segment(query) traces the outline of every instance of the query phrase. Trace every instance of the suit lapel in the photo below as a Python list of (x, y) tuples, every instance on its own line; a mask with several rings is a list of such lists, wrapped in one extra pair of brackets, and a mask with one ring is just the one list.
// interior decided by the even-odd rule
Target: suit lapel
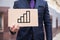
[(44, 6), (44, 1), (42, 0), (36, 0), (36, 3), (35, 8), (36, 8), (40, 9), (37, 7), (41, 6)]
[(19, 3), (20, 7), (19, 5), (19, 8), (26, 8), (24, 9), (29, 8), (30, 8), (30, 6), (27, 0), (20, 0)]
[[(20, 0), (19, 3), (19, 8), (26, 8), (24, 9), (29, 8), (30, 8), (30, 5), (28, 1), (26, 0)], [(35, 8), (38, 8), (39, 4), (41, 6), (43, 6), (43, 4), (42, 0), (36, 0), (36, 3)]]
[(29, 8), (30, 8), (30, 4), (29, 1), (26, 0), (25, 4), (26, 2), (26, 7)]

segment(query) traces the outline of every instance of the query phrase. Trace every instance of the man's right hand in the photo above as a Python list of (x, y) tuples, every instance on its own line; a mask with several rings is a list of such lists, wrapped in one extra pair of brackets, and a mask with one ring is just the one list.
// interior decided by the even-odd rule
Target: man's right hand
[(14, 26), (10, 27), (10, 30), (13, 32), (17, 32), (19, 30), (19, 26), (17, 25), (12, 25)]

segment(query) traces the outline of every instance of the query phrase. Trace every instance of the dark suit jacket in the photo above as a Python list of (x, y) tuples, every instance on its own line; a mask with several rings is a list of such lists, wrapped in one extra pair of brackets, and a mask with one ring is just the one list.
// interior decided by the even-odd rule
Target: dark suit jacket
[[(45, 26), (44, 27), (45, 27), (46, 35), (47, 40), (52, 40), (52, 23), (51, 22), (49, 13), (48, 8), (47, 2), (42, 0), (36, 0), (36, 3), (35, 8), (38, 9), (38, 22), (39, 26), (34, 28), (32, 27), (28, 27), (30, 28), (26, 27), (24, 29), (24, 27), (19, 29), (16, 40), (44, 40), (44, 33), (43, 24), (43, 22)], [(30, 8), (29, 2), (26, 1), (28, 0), (18, 0), (20, 1), (15, 1), (14, 6), (15, 9), (26, 9)], [(10, 33), (15, 34), (13, 32)]]

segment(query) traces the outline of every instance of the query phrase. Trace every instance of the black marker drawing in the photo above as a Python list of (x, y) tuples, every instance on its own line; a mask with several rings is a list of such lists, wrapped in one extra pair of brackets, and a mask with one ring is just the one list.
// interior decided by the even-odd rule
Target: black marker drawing
[(22, 15), (24, 16), (19, 16), (21, 17), (17, 19), (17, 22), (20, 23), (30, 23), (30, 11), (25, 11), (27, 12)]

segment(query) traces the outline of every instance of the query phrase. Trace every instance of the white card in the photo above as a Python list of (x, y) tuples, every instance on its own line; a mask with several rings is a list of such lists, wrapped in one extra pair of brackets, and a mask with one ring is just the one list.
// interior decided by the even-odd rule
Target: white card
[(38, 9), (9, 9), (8, 12), (8, 26), (17, 25), (19, 25), (21, 27), (38, 27)]

